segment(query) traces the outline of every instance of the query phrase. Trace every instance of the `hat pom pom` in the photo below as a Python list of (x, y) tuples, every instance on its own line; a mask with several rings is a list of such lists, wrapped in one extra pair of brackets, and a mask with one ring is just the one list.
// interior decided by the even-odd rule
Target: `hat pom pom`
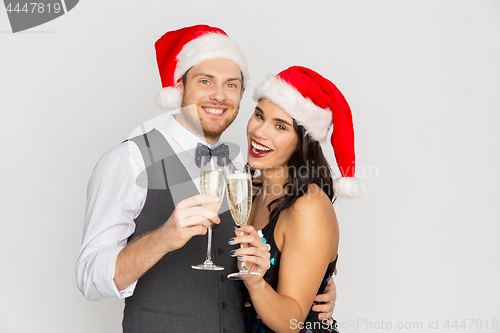
[(169, 111), (181, 108), (182, 102), (182, 94), (180, 89), (172, 87), (164, 87), (156, 94), (155, 99), (155, 104), (166, 111)]
[(352, 177), (338, 177), (333, 183), (333, 187), (335, 196), (339, 198), (343, 198), (352, 199), (357, 198), (363, 195), (364, 191), (364, 187), (360, 183), (359, 179)]

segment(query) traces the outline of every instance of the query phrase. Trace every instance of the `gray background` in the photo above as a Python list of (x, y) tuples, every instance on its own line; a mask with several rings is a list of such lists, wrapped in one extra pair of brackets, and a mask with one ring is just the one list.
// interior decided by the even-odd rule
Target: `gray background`
[[(363, 198), (355, 202), (338, 202), (335, 206), (341, 226), (341, 242), (337, 277), (338, 299), (335, 314), (344, 332), (377, 332), (390, 322), (394, 331), (415, 332), (456, 331), (443, 327), (447, 320), (466, 320), (467, 331), (492, 332), (492, 319), (500, 320), (499, 216), (500, 112), (500, 1), (294, 1), (165, 1), (82, 1), (69, 14), (23, 33), (11, 34), (5, 10), (0, 10), (1, 195), (0, 286), (0, 332), (121, 332), (122, 300), (86, 301), (75, 286), (74, 265), (82, 237), (87, 182), (99, 157), (128, 136), (141, 122), (151, 124), (162, 120), (152, 101), (160, 86), (153, 44), (166, 31), (201, 22), (221, 27), (240, 44), (249, 61), (252, 80), (243, 100), (239, 117), (224, 139), (246, 145), (242, 132), (254, 105), (251, 99), (252, 89), (267, 73), (275, 73), (295, 63), (313, 68), (335, 82), (348, 99), (354, 114), (358, 171), (367, 192)], [(482, 320), (481, 330), (476, 321), (470, 330), (471, 319)], [(440, 330), (428, 329), (437, 319)], [(411, 329), (412, 323), (422, 323), (422, 329)], [(403, 323), (403, 329), (395, 330), (397, 323)]]

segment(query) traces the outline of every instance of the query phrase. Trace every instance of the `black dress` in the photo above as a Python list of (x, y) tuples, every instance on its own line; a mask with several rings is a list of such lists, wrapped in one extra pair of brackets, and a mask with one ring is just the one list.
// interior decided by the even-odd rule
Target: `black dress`
[[(281, 254), (275, 242), (274, 233), (275, 227), (279, 217), (279, 211), (271, 222), (262, 229), (263, 241), (270, 245), (271, 262), (271, 266), (264, 275), (266, 282), (275, 290), (277, 290)], [(256, 312), (254, 307), (252, 306), (250, 297), (246, 288), (244, 288), (243, 296), (245, 304), (244, 310), (245, 320), (245, 331), (255, 333), (269, 333), (274, 331), (265, 325)], [(330, 325), (318, 319), (318, 313), (310, 310), (306, 318), (303, 323), (291, 321), (291, 328), (301, 327), (300, 332), (310, 333), (329, 332), (337, 332), (335, 321)], [(328, 282), (335, 270), (337, 259), (331, 263), (328, 266), (317, 294), (322, 294)]]

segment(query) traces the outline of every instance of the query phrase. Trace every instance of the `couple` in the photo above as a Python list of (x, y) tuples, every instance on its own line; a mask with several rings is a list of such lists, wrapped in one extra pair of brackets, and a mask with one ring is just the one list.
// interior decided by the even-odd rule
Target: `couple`
[[(129, 140), (114, 148), (102, 157), (94, 170), (88, 189), (88, 200), (83, 240), (76, 267), (78, 286), (87, 299), (96, 300), (111, 297), (125, 298), (123, 332), (239, 332), (248, 331), (297, 331), (306, 325), (306, 317), (315, 322), (330, 317), (334, 304), (334, 284), (326, 295), (320, 295), (335, 264), (338, 241), (338, 228), (331, 202), (333, 194), (346, 193), (341, 187), (351, 182), (354, 170), (353, 134), (349, 108), (339, 91), (328, 81), (312, 71), (299, 67), (291, 67), (256, 90), (256, 96), (260, 101), (248, 124), (250, 165), (262, 171), (258, 182), (261, 189), (256, 195), (248, 226), (239, 228), (247, 234), (236, 238), (234, 224), (226, 208), (220, 216), (199, 205), (213, 202), (213, 197), (199, 194), (199, 184), (190, 180), (198, 178), (197, 145), (204, 144), (215, 150), (224, 150), (218, 141), (220, 136), (236, 117), (248, 75), (245, 61), (239, 49), (221, 29), (205, 26), (194, 26), (166, 33), (155, 44), (162, 86), (156, 102), (167, 110), (182, 108), (163, 128)], [(318, 142), (326, 137), (333, 120), (336, 126), (332, 140), (343, 177), (335, 188)], [(206, 247), (206, 234), (210, 221), (215, 223), (212, 260), (227, 269), (221, 272), (191, 270), (191, 266), (203, 260)], [(266, 275), (241, 282), (226, 279), (227, 272), (235, 272), (238, 259), (249, 262), (248, 268)], [(313, 164), (319, 166), (304, 175), (299, 167)], [(256, 231), (260, 229), (271, 248), (270, 252)], [(324, 313), (309, 312), (313, 301), (327, 303), (313, 306), (312, 310)], [(243, 249), (236, 247), (239, 242), (252, 245)]]

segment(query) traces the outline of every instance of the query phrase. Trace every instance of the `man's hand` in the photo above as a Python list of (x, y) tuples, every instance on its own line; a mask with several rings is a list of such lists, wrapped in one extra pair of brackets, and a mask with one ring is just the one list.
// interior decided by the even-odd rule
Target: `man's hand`
[[(329, 320), (332, 316), (335, 305), (335, 301), (337, 297), (336, 291), (336, 287), (333, 281), (333, 276), (328, 282), (324, 294), (317, 295), (315, 299), (314, 298), (315, 305), (313, 305), (312, 310), (316, 312), (320, 312), (318, 315), (319, 320), (323, 320), (327, 319)], [(316, 304), (319, 302), (323, 302), (325, 304)]]
[(165, 240), (166, 252), (174, 251), (184, 246), (193, 236), (206, 234), (210, 223), (220, 223), (220, 219), (216, 213), (200, 205), (218, 203), (220, 198), (212, 195), (203, 195), (199, 194), (179, 202), (171, 216), (161, 228)]
[(199, 206), (205, 204), (211, 204), (219, 202), (218, 197), (210, 195), (196, 195), (178, 203), (174, 211), (168, 220), (161, 227), (134, 240), (122, 249), (118, 255), (115, 264), (115, 270), (114, 281), (116, 286), (119, 291), (123, 290), (137, 280), (163, 257), (167, 253), (178, 249), (182, 247), (195, 235), (205, 235), (211, 222), (215, 223), (219, 223), (220, 219), (217, 214), (204, 207)]

